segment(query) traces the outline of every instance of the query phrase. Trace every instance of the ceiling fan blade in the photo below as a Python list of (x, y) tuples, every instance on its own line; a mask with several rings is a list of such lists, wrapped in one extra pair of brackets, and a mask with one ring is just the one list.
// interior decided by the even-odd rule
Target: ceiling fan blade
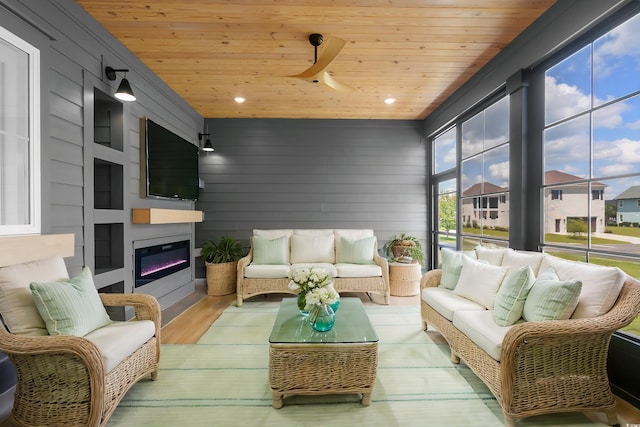
[(337, 37), (329, 36), (325, 42), (320, 46), (323, 46), (316, 63), (301, 73), (287, 77), (291, 77), (300, 78), (309, 81), (317, 80), (317, 76), (325, 70), (335, 59), (346, 43), (346, 41)]
[(325, 71), (321, 80), (324, 84), (333, 89), (339, 92), (345, 93), (347, 94), (355, 91), (355, 88), (343, 83), (338, 81), (334, 79)]

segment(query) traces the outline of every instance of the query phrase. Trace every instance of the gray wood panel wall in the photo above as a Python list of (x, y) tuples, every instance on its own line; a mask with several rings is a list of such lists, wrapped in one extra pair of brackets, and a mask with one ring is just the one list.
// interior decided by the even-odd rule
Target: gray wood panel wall
[[(123, 75), (119, 73), (116, 81), (108, 81), (104, 75), (104, 67), (129, 68), (127, 75), (138, 100), (124, 105), (125, 175), (124, 206), (123, 210), (125, 271), (121, 274), (125, 292), (133, 290), (132, 253), (133, 242), (146, 239), (160, 239), (187, 234), (193, 237), (195, 230), (194, 224), (150, 225), (132, 225), (131, 220), (131, 208), (152, 207), (175, 209), (194, 209), (194, 203), (149, 199), (140, 194), (140, 167), (139, 118), (146, 116), (195, 144), (199, 143), (196, 135), (202, 131), (203, 118), (167, 86), (138, 59), (98, 24), (74, 2), (66, 0), (0, 0), (0, 25), (39, 49), (41, 54), (42, 188), (42, 234), (74, 233), (76, 237), (75, 257), (66, 259), (70, 274), (77, 274), (84, 265), (92, 265), (85, 237), (93, 219), (85, 211), (85, 192), (92, 182), (87, 182), (87, 176), (92, 176), (93, 162), (86, 162), (84, 153), (94, 142), (86, 140), (87, 110), (92, 108), (86, 97), (87, 91), (93, 92), (94, 86), (107, 93), (114, 93)], [(164, 308), (193, 291), (195, 275), (192, 270), (173, 290), (157, 296)]]
[(403, 232), (410, 233), (424, 241), (426, 237), (426, 182), (427, 178), (426, 149), (422, 135), (422, 121), (379, 120), (227, 119), (205, 119), (215, 151), (211, 153), (201, 153), (200, 172), (206, 186), (196, 207), (205, 213), (205, 222), (196, 225), (197, 244), (228, 234), (240, 239), (248, 246), (252, 228), (373, 228), (381, 246), (394, 235)]

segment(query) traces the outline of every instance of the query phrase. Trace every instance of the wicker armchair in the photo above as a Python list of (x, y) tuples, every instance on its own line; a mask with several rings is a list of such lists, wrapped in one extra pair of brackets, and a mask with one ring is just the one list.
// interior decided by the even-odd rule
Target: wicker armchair
[(0, 350), (6, 353), (15, 365), (17, 372), (17, 381), (11, 421), (19, 426), (104, 426), (124, 395), (134, 383), (149, 374), (154, 381), (157, 377), (160, 347), (160, 308), (156, 299), (149, 295), (137, 294), (100, 294), (104, 306), (134, 306), (136, 320), (152, 320), (155, 324), (155, 335), (109, 372), (105, 372), (105, 365), (97, 346), (85, 338), (73, 336), (35, 336), (13, 335), (0, 326)]
[[(606, 367), (609, 343), (612, 333), (628, 324), (640, 313), (640, 282), (628, 276), (615, 304), (605, 315), (590, 318), (521, 323), (512, 326), (503, 340), (500, 361), (495, 360), (462, 333), (449, 321), (421, 300), (421, 311), (424, 330), (430, 324), (441, 333), (450, 345), (452, 363), (459, 363), (461, 359), (490, 389), (503, 409), (505, 426), (514, 426), (517, 419), (549, 413), (564, 412), (604, 412), (610, 425), (617, 424), (615, 402), (610, 387)], [(431, 270), (422, 277), (421, 288), (439, 286), (442, 270)]]

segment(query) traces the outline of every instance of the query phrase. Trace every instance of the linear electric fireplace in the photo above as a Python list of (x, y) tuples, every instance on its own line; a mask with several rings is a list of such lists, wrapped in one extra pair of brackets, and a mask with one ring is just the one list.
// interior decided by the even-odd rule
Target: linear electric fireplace
[(136, 288), (176, 272), (190, 267), (190, 240), (186, 240), (135, 249), (135, 286)]

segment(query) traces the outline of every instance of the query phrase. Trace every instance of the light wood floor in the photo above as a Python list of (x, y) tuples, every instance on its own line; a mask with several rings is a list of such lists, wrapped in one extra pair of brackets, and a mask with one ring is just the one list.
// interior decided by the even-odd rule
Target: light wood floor
[[(235, 300), (235, 294), (224, 296), (207, 296), (206, 291), (206, 285), (196, 285), (196, 292), (177, 304), (163, 311), (162, 344), (192, 344), (197, 342), (230, 303)], [(629, 426), (633, 424), (640, 424), (640, 410), (621, 399), (616, 397), (617, 409), (618, 416), (621, 427)], [(395, 297), (391, 296), (390, 305), (419, 305), (419, 296), (407, 297)], [(376, 295), (354, 294), (349, 296), (359, 296), (365, 305), (374, 305), (382, 302), (381, 297)], [(600, 413), (588, 413), (587, 416), (593, 421), (606, 425), (606, 417)], [(429, 336), (436, 342), (445, 342), (441, 335), (435, 331), (428, 331)], [(257, 296), (252, 299), (280, 300), (284, 295)]]

